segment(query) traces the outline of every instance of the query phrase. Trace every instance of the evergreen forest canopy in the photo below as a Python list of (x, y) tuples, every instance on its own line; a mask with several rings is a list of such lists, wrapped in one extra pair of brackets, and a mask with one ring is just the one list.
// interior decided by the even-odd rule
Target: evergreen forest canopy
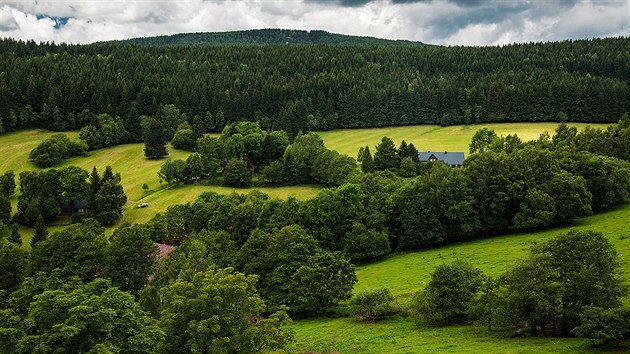
[[(42, 127), (58, 131), (113, 124), (124, 127), (131, 136), (138, 136), (139, 116), (157, 116), (164, 105), (174, 104), (192, 127), (196, 116), (209, 123), (209, 131), (220, 131), (225, 125), (243, 120), (257, 121), (264, 130), (285, 130), (291, 139), (300, 131), (416, 124), (468, 124), (484, 122), (530, 121), (554, 121), (615, 122), (630, 108), (630, 37), (546, 43), (515, 44), (502, 47), (459, 47), (322, 45), (156, 46), (106, 44), (76, 45), (25, 42), (8, 39), (0, 40), (0, 132), (30, 127)], [(95, 118), (107, 113), (112, 121)]]
[(137, 38), (117, 41), (110, 41), (110, 43), (153, 45), (253, 45), (280, 44), (320, 44), (343, 45), (398, 45), (402, 44), (417, 45), (423, 45), (423, 43), (403, 40), (390, 40), (371, 37), (343, 35), (320, 30), (307, 31), (303, 30), (277, 29), (261, 29), (255, 30), (220, 32), (183, 33), (179, 34)]

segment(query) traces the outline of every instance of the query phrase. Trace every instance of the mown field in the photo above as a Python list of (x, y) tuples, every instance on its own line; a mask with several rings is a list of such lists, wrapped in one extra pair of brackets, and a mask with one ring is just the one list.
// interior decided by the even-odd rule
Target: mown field
[[(328, 131), (319, 133), (329, 148), (356, 158), (359, 148), (368, 145), (374, 155), (374, 148), (380, 141), (383, 136), (389, 136), (398, 146), (402, 140), (414, 144), (419, 151), (464, 151), (467, 155), (469, 145), (472, 137), (477, 130), (484, 128), (493, 129), (499, 135), (517, 134), (523, 140), (533, 140), (538, 138), (542, 132), (546, 131), (553, 135), (559, 123), (494, 123), (488, 124), (450, 126), (444, 127), (436, 125), (424, 125), (359, 129), (348, 129)], [(581, 130), (587, 126), (604, 128), (609, 124), (567, 123)]]
[[(301, 352), (382, 353), (450, 352), (471, 353), (500, 353), (589, 352), (590, 348), (588, 340), (576, 338), (511, 338), (508, 331), (488, 332), (484, 325), (437, 327), (417, 326), (411, 318), (398, 317), (380, 323), (372, 324), (359, 323), (351, 318), (295, 320), (296, 340), (291, 349)], [(440, 264), (457, 258), (467, 260), (481, 269), (487, 275), (498, 275), (510, 267), (514, 261), (525, 256), (533, 243), (546, 241), (557, 234), (573, 229), (591, 229), (602, 232), (615, 246), (619, 255), (620, 273), (630, 284), (630, 202), (606, 212), (577, 220), (570, 224), (542, 231), (514, 233), (426, 250), (389, 256), (382, 260), (358, 266), (356, 272), (358, 280), (354, 292), (381, 286), (389, 287), (403, 307), (414, 291), (423, 288), (429, 281), (431, 272)]]

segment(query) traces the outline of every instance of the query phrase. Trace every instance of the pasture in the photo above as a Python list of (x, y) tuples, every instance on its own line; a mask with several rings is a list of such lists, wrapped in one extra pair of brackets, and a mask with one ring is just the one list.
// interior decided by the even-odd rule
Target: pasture
[[(442, 327), (433, 327), (418, 325), (410, 318), (398, 316), (380, 323), (360, 323), (351, 318), (295, 320), (296, 340), (292, 347), (295, 351), (310, 352), (375, 353), (448, 352), (475, 353), (537, 353), (546, 352), (563, 353), (590, 352), (589, 340), (574, 338), (510, 338), (511, 331), (488, 331), (483, 324)], [(614, 245), (618, 253), (620, 274), (630, 284), (630, 202), (619, 207), (593, 216), (576, 220), (570, 224), (540, 231), (515, 233), (492, 237), (420, 251), (391, 255), (381, 260), (357, 266), (356, 273), (359, 282), (355, 285), (355, 292), (382, 286), (390, 287), (398, 302), (403, 307), (415, 291), (423, 288), (429, 281), (430, 275), (439, 264), (459, 258), (467, 260), (490, 276), (497, 276), (510, 267), (514, 261), (525, 256), (534, 242), (543, 242), (558, 234), (573, 229), (591, 229), (602, 232)]]
[[(318, 132), (328, 148), (350, 156), (356, 159), (359, 147), (369, 146), (373, 155), (374, 149), (384, 135), (392, 139), (397, 147), (403, 139), (408, 143), (412, 143), (420, 151), (462, 151), (468, 153), (471, 139), (476, 131), (483, 128), (493, 129), (499, 135), (517, 134), (523, 141), (536, 140), (545, 130), (552, 136), (559, 123), (551, 123), (546, 122), (532, 123), (494, 123), (460, 126), (421, 125), (359, 129), (347, 129)], [(604, 129), (610, 124), (566, 123), (581, 130), (587, 126)]]

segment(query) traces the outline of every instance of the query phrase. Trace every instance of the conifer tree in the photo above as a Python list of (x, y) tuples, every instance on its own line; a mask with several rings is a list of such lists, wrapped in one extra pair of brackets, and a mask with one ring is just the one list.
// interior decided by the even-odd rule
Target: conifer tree
[(160, 122), (155, 119), (150, 119), (147, 125), (145, 133), (145, 144), (144, 153), (147, 158), (152, 159), (158, 159), (167, 156), (168, 154), (166, 143), (165, 131), (164, 127)]
[(399, 160), (396, 148), (392, 140), (385, 135), (377, 146), (374, 156), (374, 166), (375, 170), (384, 170), (392, 168), (398, 168), (399, 164)]
[(11, 242), (19, 246), (22, 246), (22, 240), (21, 236), (19, 232), (18, 226), (15, 222), (12, 226), (11, 230), (11, 234), (8, 239)]
[(374, 172), (374, 163), (372, 155), (370, 151), (369, 146), (366, 146), (359, 149), (358, 161), (361, 163), (361, 168), (364, 173)]
[(43, 217), (40, 213), (35, 224), (33, 236), (31, 240), (31, 249), (33, 249), (37, 243), (47, 238), (49, 234), (44, 221)]

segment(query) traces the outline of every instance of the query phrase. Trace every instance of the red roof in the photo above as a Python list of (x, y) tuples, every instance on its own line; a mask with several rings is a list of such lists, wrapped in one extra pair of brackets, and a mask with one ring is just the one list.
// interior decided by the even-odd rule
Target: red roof
[(176, 248), (175, 246), (159, 243), (154, 242), (154, 245), (158, 247), (157, 257), (159, 258), (164, 257), (166, 256)]

